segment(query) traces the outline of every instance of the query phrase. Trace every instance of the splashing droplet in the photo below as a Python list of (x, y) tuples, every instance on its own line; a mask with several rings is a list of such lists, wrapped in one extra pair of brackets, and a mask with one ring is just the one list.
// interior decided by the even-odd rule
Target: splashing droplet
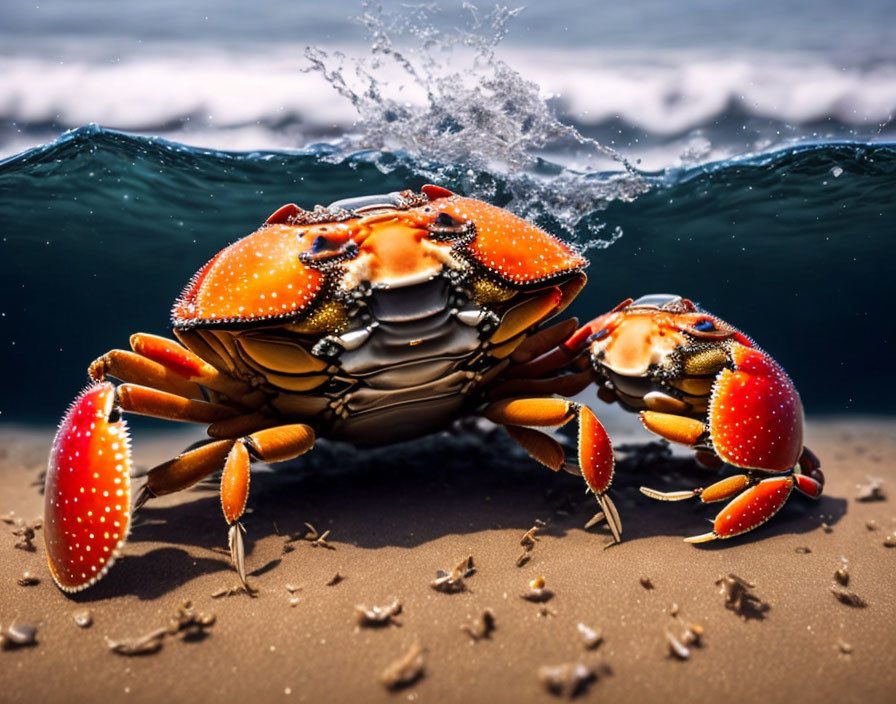
[[(594, 215), (613, 200), (631, 201), (650, 188), (646, 180), (622, 155), (559, 120), (550, 104), (553, 97), (498, 58), (496, 49), (509, 30), (510, 21), (523, 10), (498, 6), (486, 13), (466, 2), (467, 23), (448, 27), (434, 5), (406, 6), (396, 15), (366, 5), (359, 19), (368, 32), (369, 55), (354, 57), (316, 47), (306, 48), (307, 71), (318, 71), (337, 92), (351, 102), (357, 112), (356, 132), (342, 145), (350, 149), (390, 150), (397, 153), (378, 158), (377, 166), (387, 172), (400, 165), (411, 166), (419, 176), (474, 197), (489, 200), (578, 241), (586, 249), (606, 249), (623, 235), (617, 226), (608, 240), (599, 236), (606, 225)], [(610, 158), (620, 169), (608, 175), (588, 172), (589, 161)], [(555, 163), (550, 160), (560, 154), (577, 154), (585, 169)]]

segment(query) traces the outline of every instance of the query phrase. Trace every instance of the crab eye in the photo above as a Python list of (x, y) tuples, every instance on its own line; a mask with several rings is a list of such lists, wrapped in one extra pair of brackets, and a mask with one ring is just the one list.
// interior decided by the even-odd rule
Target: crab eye
[(610, 334), (610, 330), (608, 328), (604, 328), (593, 334), (588, 338), (588, 342), (594, 342), (602, 340)]
[(697, 322), (693, 325), (693, 328), (701, 332), (711, 332), (717, 330), (717, 329), (714, 323), (711, 319), (704, 319)]
[(341, 249), (344, 243), (338, 243), (322, 235), (318, 235), (312, 243), (311, 253), (315, 255), (327, 252), (337, 251), (337, 250)]
[(320, 266), (334, 264), (355, 257), (358, 252), (358, 246), (352, 239), (340, 240), (322, 235), (318, 235), (312, 242), (310, 250), (299, 254), (300, 261), (307, 265), (316, 265)]
[(435, 221), (436, 225), (440, 227), (452, 228), (460, 226), (459, 225), (458, 221), (454, 219), (451, 215), (445, 212), (441, 212), (437, 217)]
[(428, 228), (433, 240), (451, 241), (473, 232), (473, 227), (471, 223), (459, 219), (446, 212), (440, 212), (431, 223)]

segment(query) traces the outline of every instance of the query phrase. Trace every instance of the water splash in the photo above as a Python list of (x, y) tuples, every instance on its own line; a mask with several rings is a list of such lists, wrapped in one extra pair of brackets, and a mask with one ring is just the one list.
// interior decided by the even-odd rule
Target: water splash
[[(462, 182), (467, 195), (496, 200), (520, 215), (560, 229), (587, 248), (606, 247), (619, 239), (621, 231), (606, 239), (598, 237), (605, 226), (594, 214), (613, 200), (632, 200), (649, 189), (645, 180), (622, 155), (559, 120), (538, 85), (520, 74), (497, 56), (495, 51), (508, 32), (510, 23), (522, 10), (498, 6), (487, 13), (465, 2), (467, 24), (445, 26), (435, 5), (404, 6), (402, 13), (391, 14), (365, 3), (359, 20), (368, 31), (369, 55), (352, 57), (313, 46), (305, 49), (310, 71), (318, 71), (336, 91), (352, 103), (358, 115), (355, 134), (346, 138), (348, 149), (388, 149), (410, 155), (422, 177)], [(610, 158), (621, 168), (612, 174), (590, 174), (589, 161)], [(549, 156), (560, 152), (578, 154), (576, 168), (550, 162)]]

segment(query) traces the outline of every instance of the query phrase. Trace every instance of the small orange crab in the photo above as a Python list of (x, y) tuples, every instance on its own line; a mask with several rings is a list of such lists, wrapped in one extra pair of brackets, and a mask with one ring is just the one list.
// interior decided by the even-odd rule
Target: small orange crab
[[(173, 308), (174, 340), (139, 333), (131, 336), (131, 351), (111, 350), (88, 367), (92, 383), (77, 397), (60, 424), (50, 455), (46, 479), (45, 532), (49, 565), (55, 581), (65, 592), (88, 588), (106, 573), (126, 540), (132, 511), (150, 498), (185, 489), (218, 470), (232, 560), (244, 584), (246, 571), (240, 519), (248, 497), (251, 461), (279, 462), (303, 455), (319, 436), (365, 446), (383, 445), (441, 430), (463, 415), (479, 414), (502, 426), (537, 460), (551, 469), (579, 472), (597, 498), (616, 542), (621, 538), (621, 520), (608, 494), (615, 464), (610, 439), (590, 408), (567, 399), (599, 380), (601, 397), (641, 411), (645, 427), (668, 439), (694, 446), (702, 462), (727, 462), (746, 471), (704, 489), (670, 494), (643, 489), (651, 497), (674, 500), (698, 495), (704, 502), (732, 498), (704, 539), (730, 537), (759, 526), (781, 507), (793, 488), (818, 498), (824, 482), (816, 459), (802, 445), (802, 410), (797, 392), (781, 368), (742, 334), (678, 296), (655, 296), (627, 302), (579, 329), (574, 318), (548, 326), (544, 324), (565, 309), (584, 286), (586, 261), (574, 248), (505, 210), (426, 185), (420, 193), (405, 192), (343, 200), (308, 212), (291, 203), (278, 210), (254, 233), (223, 249), (194, 276)], [(150, 470), (137, 492), (133, 492), (129, 435), (122, 411), (206, 425), (210, 441)], [(559, 442), (538, 428), (559, 427), (578, 418), (578, 455), (570, 461)]]

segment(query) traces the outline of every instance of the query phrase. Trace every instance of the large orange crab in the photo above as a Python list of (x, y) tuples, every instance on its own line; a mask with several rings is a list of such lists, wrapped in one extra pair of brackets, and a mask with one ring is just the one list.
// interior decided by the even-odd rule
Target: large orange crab
[[(694, 446), (703, 462), (727, 462), (745, 471), (702, 490), (667, 493), (643, 490), (658, 499), (733, 499), (716, 519), (713, 532), (696, 539), (725, 538), (756, 528), (780, 508), (793, 488), (817, 498), (824, 482), (815, 459), (802, 445), (802, 411), (798, 394), (783, 370), (742, 334), (678, 296), (655, 296), (627, 302), (579, 329), (574, 318), (546, 327), (545, 322), (565, 309), (585, 284), (585, 259), (570, 246), (500, 208), (427, 185), (421, 191), (344, 200), (309, 212), (290, 204), (276, 211), (259, 230), (222, 250), (196, 274), (172, 309), (175, 340), (139, 333), (131, 336), (132, 351), (111, 350), (89, 366), (92, 384), (79, 395), (62, 420), (51, 451), (46, 479), (45, 530), (48, 558), (55, 581), (65, 592), (85, 589), (106, 573), (126, 539), (132, 510), (150, 498), (184, 489), (221, 470), (221, 498), (234, 565), (245, 584), (241, 517), (247, 502), (251, 461), (278, 462), (300, 456), (321, 436), (370, 447), (438, 431), (465, 414), (480, 414), (502, 426), (537, 460), (551, 469), (580, 472), (595, 495), (617, 542), (622, 524), (608, 493), (615, 467), (610, 439), (590, 408), (567, 399), (599, 380), (601, 397), (641, 411), (644, 425), (664, 438)], [(208, 425), (209, 442), (150, 470), (135, 496), (132, 491), (129, 438), (122, 411)], [(556, 439), (538, 429), (563, 425), (578, 418), (578, 453), (571, 462)]]

